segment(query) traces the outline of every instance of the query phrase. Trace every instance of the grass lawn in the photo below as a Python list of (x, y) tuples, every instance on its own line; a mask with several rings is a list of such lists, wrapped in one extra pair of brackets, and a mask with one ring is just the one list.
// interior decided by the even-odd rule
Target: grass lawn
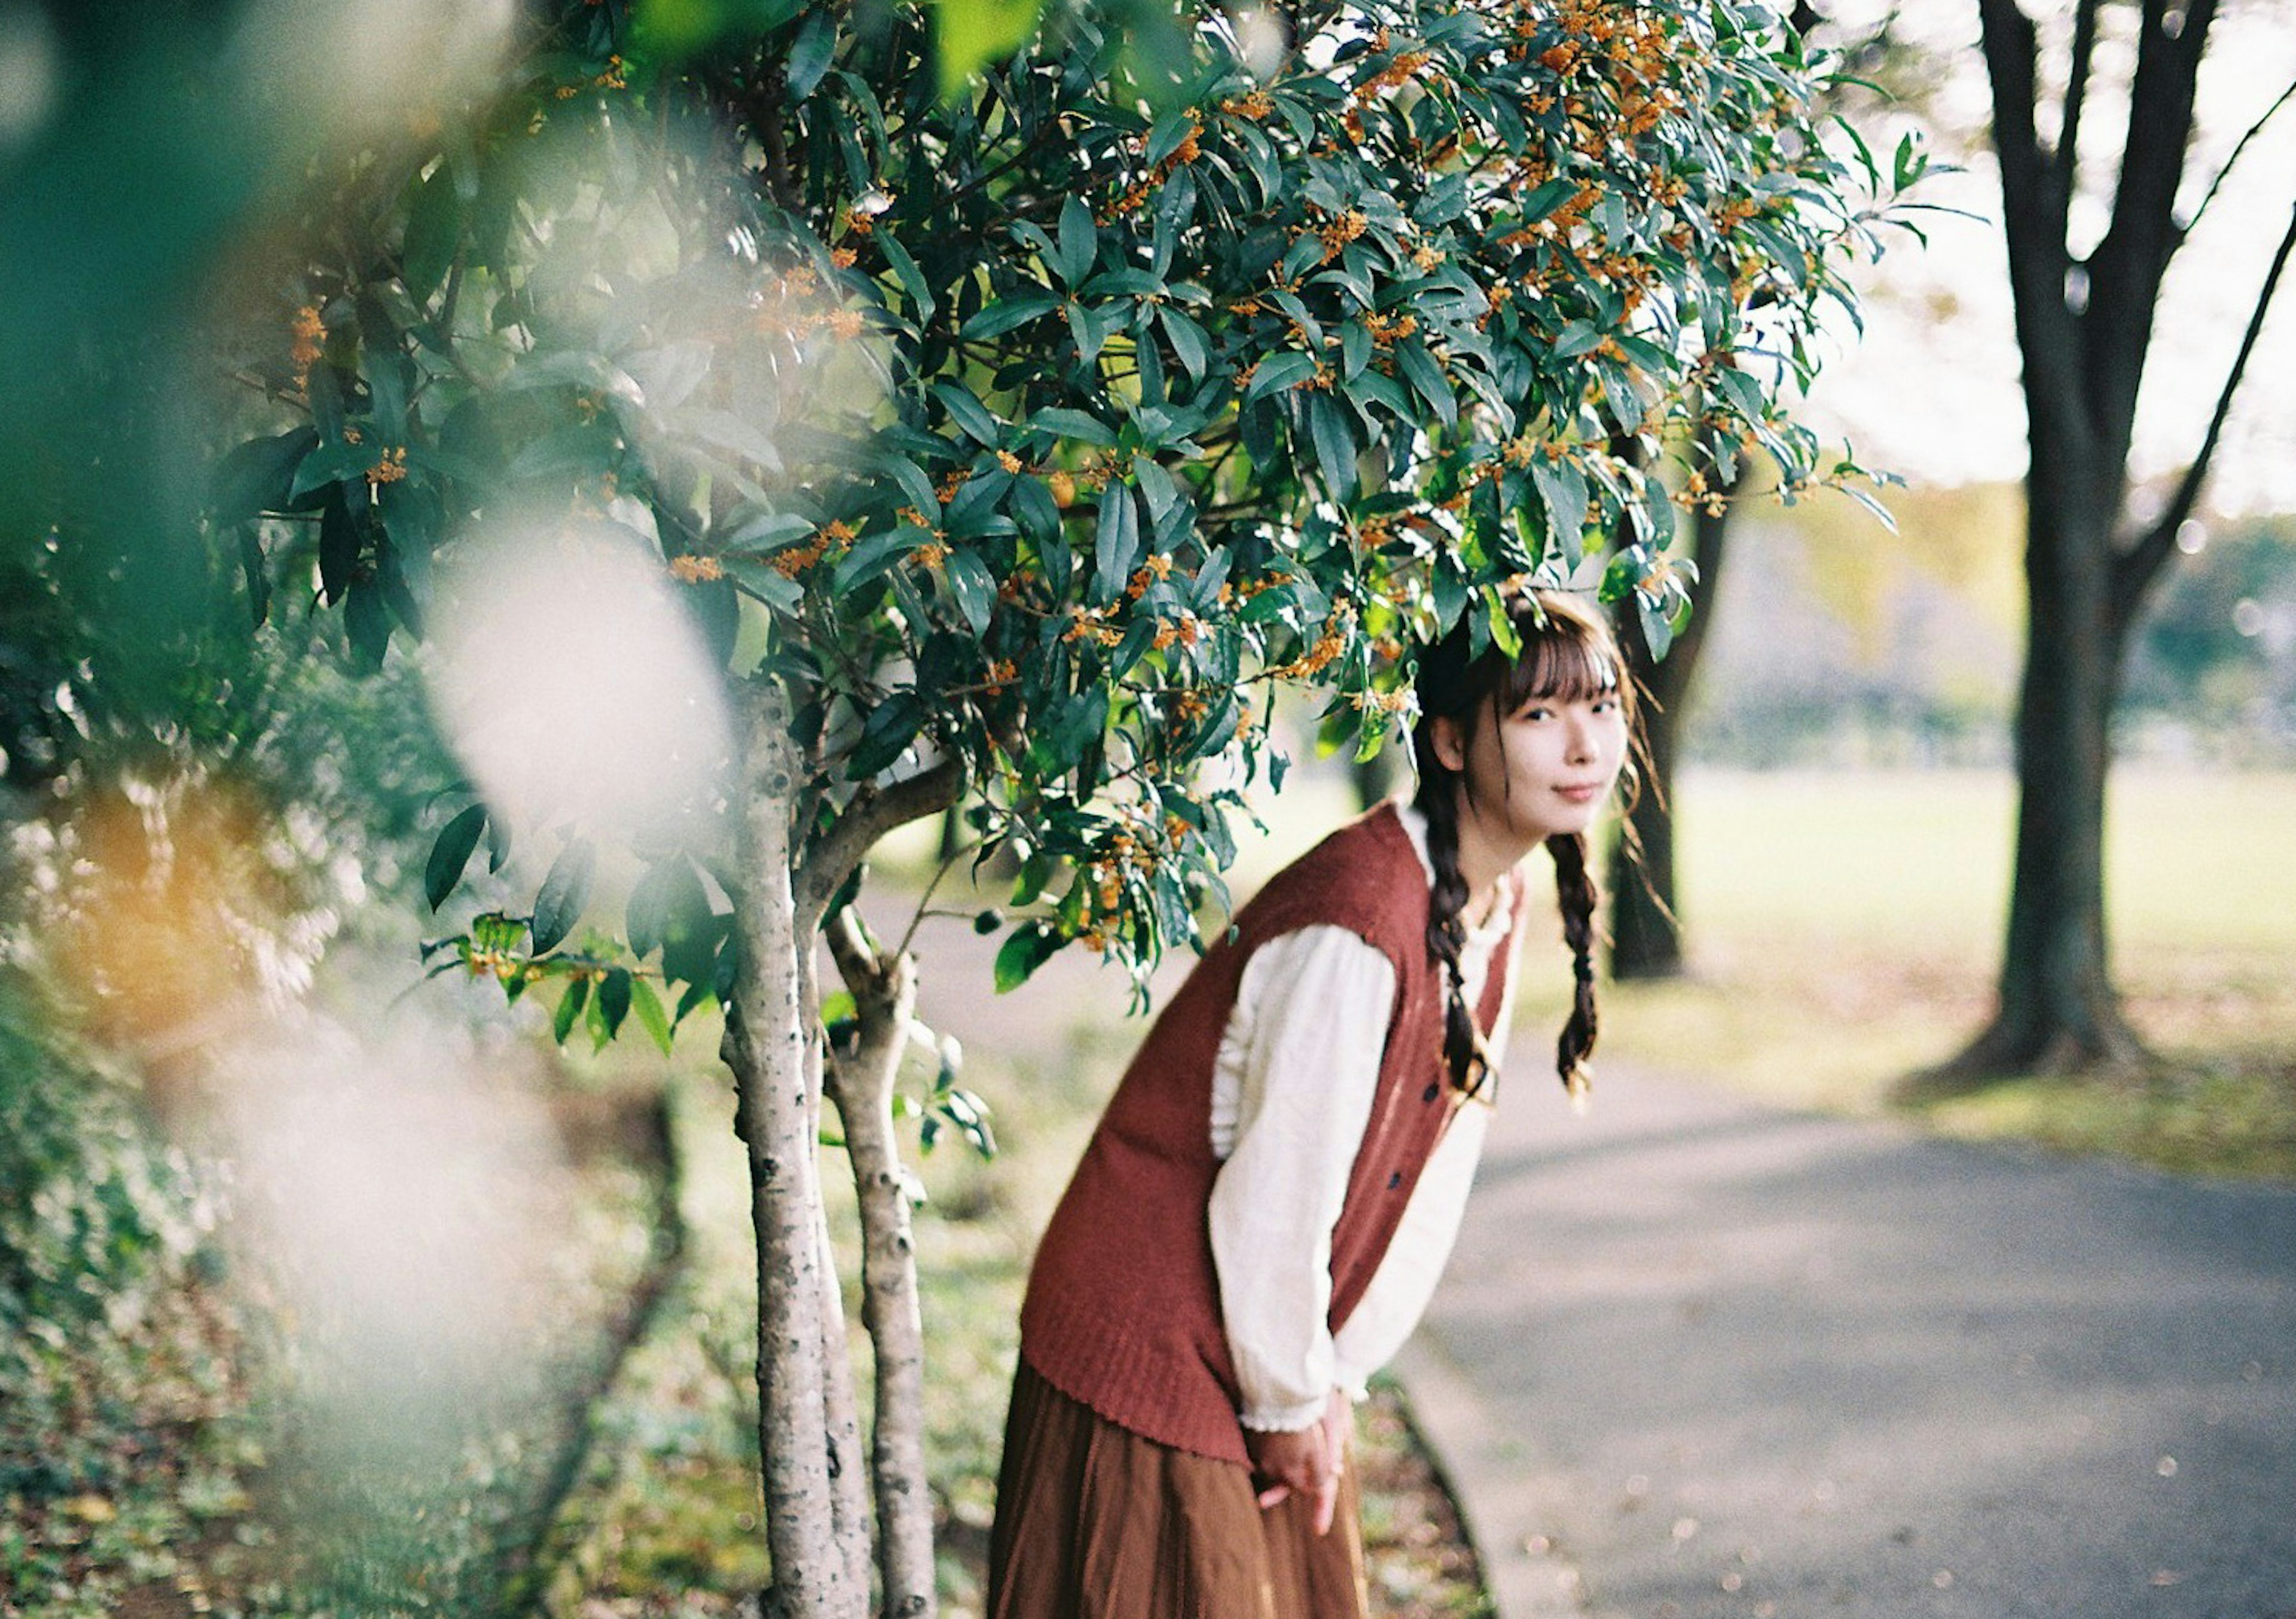
[[(1979, 772), (1750, 773), (1692, 773), (1678, 790), (1682, 910), (1692, 970), (1680, 982), (1615, 986), (1606, 1000), (1604, 1051), (1649, 1066), (1716, 1078), (1787, 1104), (1866, 1111), (1883, 1109), (1897, 1080), (1953, 1055), (1988, 1015), (2005, 925), (2015, 800), (2007, 776)], [(2109, 812), (2108, 899), (2115, 973), (2132, 1019), (2162, 1060), (2146, 1072), (2079, 1080), (2026, 1080), (1915, 1111), (1934, 1127), (1969, 1136), (2009, 1136), (2215, 1172), (2296, 1176), (2296, 869), (2283, 851), (2296, 825), (2296, 775), (2179, 775), (2125, 769), (2116, 776)], [(1560, 1002), (1532, 973), (1524, 1015), (1546, 1022)]]

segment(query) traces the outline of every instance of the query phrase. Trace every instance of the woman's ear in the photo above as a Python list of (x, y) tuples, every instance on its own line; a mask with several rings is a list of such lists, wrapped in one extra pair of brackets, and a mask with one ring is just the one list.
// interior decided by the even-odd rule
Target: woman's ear
[(1445, 768), (1456, 774), (1464, 772), (1467, 764), (1464, 733), (1459, 721), (1452, 716), (1439, 715), (1429, 718), (1431, 745), (1437, 760)]

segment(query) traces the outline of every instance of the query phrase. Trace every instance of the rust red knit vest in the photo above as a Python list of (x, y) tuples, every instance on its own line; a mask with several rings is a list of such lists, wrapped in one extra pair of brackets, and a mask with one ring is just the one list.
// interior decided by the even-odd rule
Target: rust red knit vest
[[(1373, 1105), (1332, 1239), (1330, 1327), (1336, 1332), (1360, 1301), (1454, 1106), (1441, 1052), (1445, 990), (1425, 946), (1431, 883), (1393, 806), (1382, 806), (1342, 827), (1276, 876), (1234, 916), (1234, 933), (1206, 953), (1159, 1017), (1122, 1078), (1038, 1248), (1022, 1311), (1021, 1354), (1046, 1380), (1113, 1422), (1170, 1447), (1249, 1465), (1238, 1414), (1241, 1400), (1224, 1333), (1206, 1213), (1218, 1164), (1210, 1148), (1209, 1114), (1215, 1061), (1247, 962), (1265, 941), (1311, 924), (1340, 925), (1363, 936), (1392, 963), (1397, 985)], [(1487, 1030), (1497, 1015), (1521, 910), (1492, 959), (1477, 1015)]]

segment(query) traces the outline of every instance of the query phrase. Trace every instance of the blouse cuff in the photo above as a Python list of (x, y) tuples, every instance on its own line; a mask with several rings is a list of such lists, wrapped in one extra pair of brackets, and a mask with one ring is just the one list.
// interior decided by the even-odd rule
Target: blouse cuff
[(1313, 1426), (1324, 1415), (1327, 1401), (1320, 1399), (1298, 1405), (1245, 1410), (1240, 1414), (1241, 1425), (1248, 1429), (1261, 1432), (1284, 1431), (1298, 1432)]

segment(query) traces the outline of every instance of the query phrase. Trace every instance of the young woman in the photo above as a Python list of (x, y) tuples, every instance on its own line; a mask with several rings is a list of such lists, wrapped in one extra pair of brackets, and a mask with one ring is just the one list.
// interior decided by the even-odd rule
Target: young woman
[(1027, 1294), (991, 1552), (991, 1619), (1339, 1619), (1367, 1614), (1349, 1446), (1351, 1401), (1417, 1323), (1452, 1245), (1484, 1132), (1496, 1078), (1488, 1039), (1505, 1031), (1517, 937), (1529, 905), (1518, 864), (1542, 842), (1551, 851), (1578, 987), (1557, 1065), (1574, 1094), (1595, 1031), (1591, 952), (1595, 901), (1584, 836), (1627, 758), (1632, 694), (1603, 620), (1562, 596), (1541, 594), (1513, 604), (1521, 655), (1469, 656), (1464, 629), (1423, 656), (1413, 804), (1388, 803), (1342, 827), (1272, 880), (1234, 918), (1234, 933), (1206, 954), (1152, 1027), (1102, 1119), (1038, 1251)]

